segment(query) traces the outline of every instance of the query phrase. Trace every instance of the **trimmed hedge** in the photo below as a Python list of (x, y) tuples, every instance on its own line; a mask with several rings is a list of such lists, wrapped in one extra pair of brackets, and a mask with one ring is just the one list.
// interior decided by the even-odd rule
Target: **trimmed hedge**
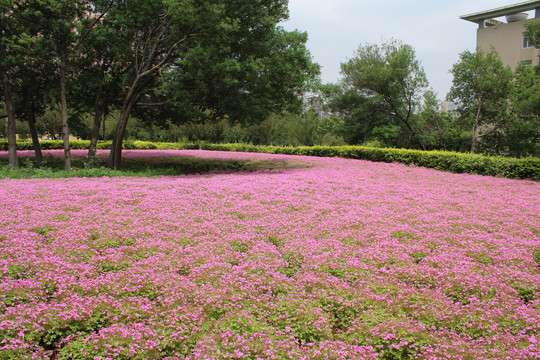
[[(128, 140), (123, 142), (123, 149), (148, 149), (171, 150), (179, 150), (191, 148), (196, 149), (195, 145), (190, 144), (172, 143), (157, 143), (145, 141), (132, 141)], [(41, 148), (44, 150), (63, 149), (63, 140), (45, 140), (40, 142)], [(71, 140), (70, 145), (71, 149), (88, 149), (90, 145), (90, 140)], [(17, 150), (33, 150), (33, 145), (31, 140), (17, 140)], [(98, 141), (97, 146), (98, 149), (110, 149), (112, 145), (112, 141)], [(8, 145), (7, 140), (0, 140), (0, 151), (8, 151)]]
[[(250, 152), (327, 157), (338, 157), (391, 163), (397, 162), (416, 166), (420, 166), (457, 173), (465, 173), (523, 179), (540, 180), (540, 158), (525, 158), (521, 159), (513, 158), (487, 156), (462, 153), (439, 151), (427, 151), (403, 149), (364, 147), (360, 146), (334, 146), (292, 147), (258, 146), (246, 144), (203, 144), (203, 150)], [(180, 143), (156, 143), (144, 141), (124, 141), (123, 149), (147, 149), (170, 150), (198, 149), (198, 144)], [(41, 149), (63, 149), (63, 142), (59, 140), (41, 141)], [(90, 141), (86, 140), (75, 140), (70, 142), (71, 149), (88, 149)], [(32, 142), (28, 140), (21, 140), (16, 143), (19, 150), (33, 150)], [(97, 147), (101, 149), (110, 149), (111, 141), (103, 142), (99, 141)], [(7, 140), (0, 140), (0, 150), (7, 151)]]
[(427, 151), (404, 149), (363, 147), (359, 146), (340, 146), (286, 147), (258, 146), (239, 144), (209, 144), (202, 147), (207, 150), (234, 151), (260, 152), (267, 153), (348, 158), (390, 163), (397, 162), (416, 166), (420, 166), (457, 173), (465, 173), (523, 179), (540, 180), (540, 158), (523, 158), (523, 159), (477, 155), (463, 153), (440, 151)]

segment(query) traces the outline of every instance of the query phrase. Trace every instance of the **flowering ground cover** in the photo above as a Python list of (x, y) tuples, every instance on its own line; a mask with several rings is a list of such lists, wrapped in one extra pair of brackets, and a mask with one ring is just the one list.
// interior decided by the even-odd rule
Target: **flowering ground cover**
[(38, 358), (55, 359), (433, 359), (531, 359), (540, 358), (540, 183), (451, 173), (428, 169), (347, 159), (196, 151), (125, 151), (126, 158), (153, 161), (167, 157), (208, 158), (221, 161), (254, 162), (260, 165), (251, 171), (178, 176), (0, 180), (0, 359)]

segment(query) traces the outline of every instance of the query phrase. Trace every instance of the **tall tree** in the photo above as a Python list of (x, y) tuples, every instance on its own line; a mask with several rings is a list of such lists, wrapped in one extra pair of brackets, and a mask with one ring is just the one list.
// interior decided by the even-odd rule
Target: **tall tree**
[(479, 144), (483, 146), (484, 150), (494, 153), (500, 152), (501, 139), (509, 113), (509, 100), (513, 84), (513, 73), (510, 68), (504, 66), (496, 51), (493, 50), (486, 54), (478, 50), (476, 53), (466, 51), (460, 54), (460, 60), (455, 64), (450, 72), (453, 74), (453, 84), (448, 95), (448, 100), (454, 101), (458, 106), (461, 121), (463, 125), (472, 127), (472, 134), (471, 153), (476, 153)]
[[(217, 119), (224, 116), (243, 123), (259, 123), (274, 113), (285, 111), (300, 113), (302, 102), (299, 96), (314, 80), (320, 71), (318, 65), (312, 63), (310, 54), (305, 46), (307, 35), (296, 31), (288, 32), (275, 25), (286, 13), (276, 14), (274, 19), (268, 15), (250, 15), (250, 12), (262, 12), (254, 5), (250, 3), (247, 10), (241, 9), (247, 15), (238, 22), (229, 32), (223, 32), (218, 36), (198, 39), (199, 47), (190, 53), (188, 57), (179, 59), (170, 73), (166, 74), (165, 84), (162, 89), (185, 117), (197, 118), (200, 113), (211, 110)], [(249, 22), (261, 21), (261, 26)]]
[(104, 25), (111, 29), (114, 33), (119, 43), (125, 45), (118, 48), (118, 61), (124, 65), (124, 91), (119, 120), (114, 135), (109, 162), (109, 166), (117, 169), (121, 167), (122, 145), (130, 115), (141, 96), (154, 87), (155, 81), (166, 68), (190, 46), (189, 42), (193, 36), (199, 36), (200, 24), (207, 24), (207, 21), (217, 21), (213, 15), (207, 19), (201, 15), (210, 6), (209, 1), (196, 4), (188, 0), (126, 0), (117, 5), (104, 20)]
[[(27, 120), (35, 154), (36, 166), (40, 167), (43, 159), (38, 134), (38, 130), (36, 124), (36, 118), (44, 113), (46, 107), (50, 102), (50, 97), (58, 83), (53, 62), (49, 61), (44, 61), (43, 54), (47, 54), (53, 51), (51, 44), (41, 37), (36, 34), (26, 33), (25, 46), (21, 51), (21, 57), (18, 66), (18, 70), (16, 74), (17, 80), (16, 92), (18, 93), (16, 104), (16, 112), (19, 117)], [(19, 22), (26, 30), (30, 27), (24, 13), (18, 15)]]
[(69, 140), (68, 108), (67, 101), (67, 91), (68, 63), (70, 54), (76, 38), (78, 34), (75, 30), (77, 21), (82, 18), (86, 12), (83, 0), (26, 0), (22, 6), (26, 8), (28, 18), (31, 22), (31, 28), (34, 36), (44, 37), (43, 39), (53, 45), (53, 50), (51, 54), (43, 54), (42, 61), (49, 61), (57, 64), (58, 70), (59, 101), (61, 110), (63, 127), (62, 134), (64, 146), (65, 170), (71, 171), (71, 156)]
[(420, 63), (416, 58), (414, 49), (409, 45), (403, 44), (395, 39), (381, 45), (369, 44), (360, 46), (355, 57), (346, 62), (341, 64), (342, 79), (341, 84), (343, 94), (337, 102), (343, 105), (348, 103), (356, 108), (347, 110), (350, 114), (354, 114), (356, 118), (353, 122), (358, 121), (371, 123), (365, 130), (381, 140), (390, 141), (394, 139), (398, 141), (392, 145), (411, 146), (414, 137), (418, 131), (415, 121), (415, 113), (420, 102), (421, 95), (427, 86), (426, 76)]
[(445, 150), (457, 150), (458, 142), (458, 131), (454, 125), (452, 115), (446, 112), (441, 111), (440, 107), (440, 103), (436, 95), (431, 89), (424, 93), (424, 100), (420, 109), (417, 122), (420, 130), (418, 136), (421, 138), (420, 143), (424, 145), (424, 150), (440, 149)]
[(0, 19), (0, 77), (2, 82), (3, 96), (6, 108), (7, 117), (8, 149), (9, 164), (13, 167), (18, 167), (16, 137), (16, 122), (15, 115), (12, 92), (12, 70), (14, 66), (14, 55), (11, 50), (17, 45), (17, 35), (13, 25), (13, 18), (11, 14), (13, 10), (14, 1), (6, 0), (0, 1), (0, 10), (2, 13)]
[(277, 24), (288, 16), (286, 0), (235, 0), (231, 1), (209, 0), (198, 2), (187, 0), (126, 0), (123, 4), (129, 8), (129, 13), (120, 6), (104, 20), (114, 31), (125, 46), (120, 53), (124, 68), (125, 89), (119, 122), (115, 132), (109, 165), (115, 169), (121, 166), (122, 143), (129, 117), (137, 104), (153, 98), (150, 94), (165, 76), (167, 85), (162, 91), (173, 98), (174, 102), (197, 118), (206, 112), (215, 114), (216, 119), (233, 114), (249, 113), (251, 109), (263, 110), (258, 115), (258, 119), (263, 119), (268, 111), (290, 103), (294, 89), (299, 89), (305, 77), (302, 62), (311, 64), (310, 58), (305, 56), (305, 34), (284, 32)]
[[(58, 80), (58, 97), (61, 111), (63, 128), (62, 135), (64, 144), (65, 168), (68, 172), (71, 168), (71, 156), (69, 140), (70, 133), (68, 119), (68, 78), (74, 69), (70, 65), (70, 61), (81, 56), (79, 52), (81, 41), (87, 36), (89, 31), (93, 29), (104, 15), (100, 6), (100, 1), (73, 0), (27, 0), (22, 2), (21, 6), (27, 10), (27, 17), (30, 21), (29, 26), (35, 36), (41, 37), (53, 45), (53, 51), (49, 54), (42, 54), (43, 61), (49, 61), (57, 66)], [(116, 1), (109, 0), (104, 8), (106, 12)], [(87, 26), (83, 27), (84, 22)]]
[(77, 111), (82, 113), (93, 112), (93, 122), (90, 137), (90, 144), (88, 152), (88, 160), (94, 159), (100, 129), (105, 118), (113, 105), (117, 104), (122, 88), (122, 78), (124, 66), (120, 60), (119, 51), (124, 46), (117, 41), (115, 32), (108, 27), (106, 20), (108, 12), (118, 6), (117, 1), (105, 0), (95, 0), (92, 4), (92, 11), (95, 16), (87, 17), (80, 25), (80, 31), (85, 35), (80, 38), (78, 58), (74, 59), (74, 64), (79, 70), (73, 82), (70, 94)]

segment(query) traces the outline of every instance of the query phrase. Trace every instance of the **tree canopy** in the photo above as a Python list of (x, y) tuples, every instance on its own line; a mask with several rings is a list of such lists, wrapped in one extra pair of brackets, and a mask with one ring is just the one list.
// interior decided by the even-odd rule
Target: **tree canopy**
[(540, 77), (535, 71), (533, 67), (528, 65), (521, 65), (514, 71), (508, 67), (504, 66), (496, 51), (493, 50), (486, 54), (480, 51), (474, 52), (467, 51), (460, 54), (460, 61), (454, 65), (451, 71), (454, 76), (453, 84), (447, 99), (454, 101), (458, 105), (459, 113), (458, 124), (463, 129), (472, 129), (471, 152), (481, 151), (485, 153), (500, 155), (525, 156), (538, 154), (538, 148), (540, 117), (538, 92), (540, 93)]
[(487, 53), (466, 51), (460, 55), (460, 60), (452, 67), (453, 85), (446, 99), (455, 103), (457, 110), (453, 111), (442, 110), (436, 94), (429, 89), (426, 77), (412, 47), (395, 40), (380, 44), (368, 44), (360, 46), (354, 57), (342, 64), (342, 79), (340, 83), (324, 85), (320, 88), (323, 102), (331, 113), (339, 117), (341, 124), (336, 127), (347, 143), (376, 146), (480, 152), (488, 154), (508, 156), (535, 156), (539, 155), (540, 103), (540, 73), (532, 66), (523, 64), (514, 70), (504, 66), (496, 51)]
[(525, 34), (530, 43), (535, 47), (540, 49), (540, 21), (537, 19), (533, 19), (525, 23), (525, 26), (526, 30)]
[[(278, 25), (288, 17), (287, 0), (207, 0), (195, 2), (191, 0), (64, 0), (60, 1), (42, 0), (9, 1), (2, 0), (2, 30), (9, 23), (19, 38), (28, 41), (40, 41), (48, 46), (35, 47), (43, 51), (33, 53), (33, 58), (43, 64), (49, 64), (58, 84), (47, 93), (31, 99), (31, 107), (42, 109), (44, 103), (59, 103), (63, 120), (67, 169), (69, 156), (68, 119), (73, 126), (78, 113), (93, 112), (95, 116), (92, 134), (94, 149), (101, 121), (112, 109), (118, 109), (118, 119), (114, 135), (110, 166), (120, 168), (122, 144), (131, 114), (136, 111), (142, 114), (148, 106), (161, 105), (154, 113), (159, 118), (164, 114), (174, 122), (184, 122), (212, 113), (215, 119), (229, 118), (235, 121), (252, 122), (263, 121), (271, 112), (299, 109), (299, 95), (318, 74), (319, 70), (306, 48), (307, 34), (295, 31), (288, 32)], [(22, 74), (6, 73), (7, 69), (24, 67), (28, 59), (14, 58), (15, 66), (2, 65), (7, 90), (21, 85)], [(3, 36), (0, 64), (6, 64), (7, 55), (19, 51), (22, 40), (8, 42), (8, 36)]]
[(391, 40), (380, 45), (374, 44), (361, 45), (353, 58), (341, 65), (342, 80), (338, 88), (325, 88), (332, 93), (333, 102), (332, 107), (336, 110), (345, 115), (345, 121), (349, 130), (349, 141), (361, 143), (370, 140), (379, 140), (391, 146), (410, 146), (416, 141), (415, 136), (418, 132), (414, 117), (416, 111), (420, 103), (421, 96), (427, 85), (427, 80), (420, 62), (416, 59), (415, 52), (413, 48), (396, 40)]

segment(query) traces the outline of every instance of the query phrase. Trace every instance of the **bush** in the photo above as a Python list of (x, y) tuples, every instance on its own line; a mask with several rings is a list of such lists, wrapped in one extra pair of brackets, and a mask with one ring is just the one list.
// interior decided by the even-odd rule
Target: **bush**
[(540, 180), (540, 158), (525, 158), (521, 159), (467, 154), (462, 153), (439, 151), (428, 151), (387, 148), (378, 148), (358, 146), (343, 146), (283, 147), (257, 146), (241, 144), (209, 144), (202, 147), (207, 150), (234, 151), (240, 151), (312, 156), (329, 157), (339, 157), (391, 163), (396, 162), (458, 173), (465, 173), (523, 179)]
[[(521, 159), (467, 154), (463, 153), (440, 151), (428, 151), (388, 148), (380, 148), (360, 146), (317, 146), (309, 147), (305, 146), (295, 147), (257, 146), (243, 143), (225, 144), (203, 144), (203, 150), (249, 152), (327, 157), (338, 157), (391, 163), (396, 162), (458, 173), (465, 173), (523, 179), (540, 180), (540, 159), (530, 157)], [(198, 149), (198, 144), (182, 143), (156, 143), (145, 141), (124, 141), (124, 149), (154, 149), (167, 150)], [(63, 149), (63, 142), (59, 140), (40, 141), (42, 149)], [(72, 149), (88, 149), (90, 141), (86, 140), (75, 140), (70, 142)], [(33, 150), (32, 142), (28, 140), (19, 140), (16, 147), (20, 150)], [(111, 149), (111, 141), (97, 143), (97, 149)], [(7, 151), (8, 147), (7, 140), (0, 140), (0, 150)]]

